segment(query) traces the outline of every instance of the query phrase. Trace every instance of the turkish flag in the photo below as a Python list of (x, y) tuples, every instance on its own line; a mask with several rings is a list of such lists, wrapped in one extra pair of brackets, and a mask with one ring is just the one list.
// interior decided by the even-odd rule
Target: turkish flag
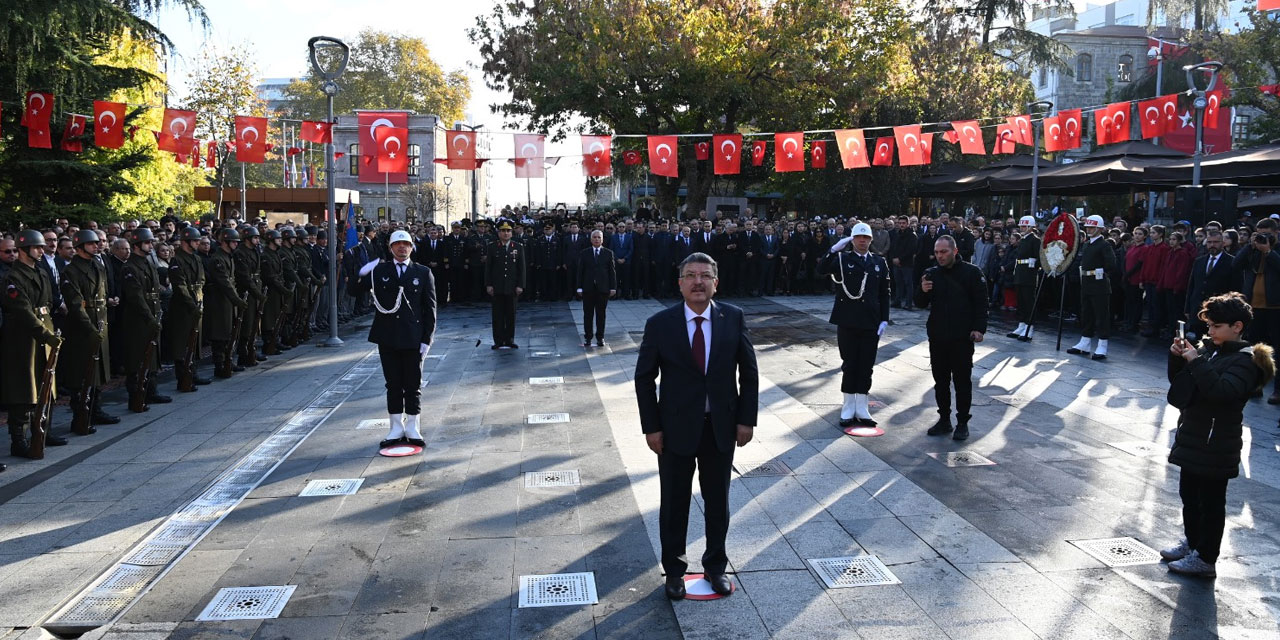
[(629, 166), (638, 165), (642, 163), (642, 156), (641, 152), (634, 150), (628, 150), (623, 153), (623, 159), (624, 165)]
[[(378, 143), (376, 139), (376, 130), (385, 127), (408, 128), (408, 114), (404, 112), (359, 112), (358, 117), (358, 134), (359, 154), (366, 159), (365, 165), (369, 167), (377, 156)], [(358, 183), (384, 184), (384, 182), (392, 184), (408, 184), (407, 165), (405, 170), (384, 175), (377, 170), (359, 171)]]
[(1080, 147), (1082, 134), (1082, 112), (1080, 109), (1062, 110), (1057, 114), (1060, 119), (1065, 143), (1062, 148), (1064, 150), (1076, 149)]
[[(1174, 126), (1167, 128), (1160, 141), (1162, 146), (1189, 154), (1193, 153), (1195, 148), (1195, 109), (1188, 104), (1187, 109), (1180, 108), (1176, 117)], [(1204, 138), (1204, 150), (1206, 154), (1220, 153), (1232, 149), (1232, 133), (1230, 127), (1222, 127), (1214, 129), (1205, 128), (1203, 132)], [(1230, 114), (1231, 108), (1220, 109), (1220, 114)]]
[(648, 136), (647, 139), (650, 162), (650, 171), (656, 175), (671, 177), (678, 177), (678, 171), (677, 136)]
[(184, 153), (190, 149), (190, 141), (194, 139), (194, 134), (196, 119), (196, 111), (191, 111), (166, 108), (164, 112), (163, 126), (157, 138), (157, 145), (160, 150), (176, 153)]
[(1203, 126), (1207, 129), (1215, 129), (1219, 127), (1221, 122), (1219, 115), (1222, 111), (1221, 104), (1227, 97), (1225, 90), (1216, 90), (1206, 93), (1206, 106), (1203, 113)]
[(846, 169), (865, 168), (869, 166), (869, 160), (866, 147), (863, 129), (854, 130), (836, 130), (835, 134), (837, 145), (839, 149), (843, 167)]
[(1280, 0), (1258, 0), (1258, 10), (1259, 12), (1275, 10), (1280, 10)]
[(200, 149), (201, 142), (199, 140), (195, 140), (193, 145), (191, 163), (193, 168), (201, 168), (201, 159), (202, 155)]
[(332, 142), (332, 123), (317, 121), (304, 121), (301, 123), (300, 136), (304, 141), (320, 144), (328, 144)]
[(264, 138), (268, 120), (264, 117), (242, 116), (236, 116), (235, 120), (236, 142), (236, 159), (241, 162), (254, 163), (263, 163), (265, 159), (266, 144)]
[(997, 126), (995, 139), (992, 152), (994, 154), (1010, 154), (1016, 151), (1015, 133), (1011, 124), (1006, 123)]
[(721, 134), (713, 136), (712, 145), (715, 151), (714, 170), (714, 175), (735, 175), (740, 173), (741, 163), (741, 149), (743, 140), (741, 134)]
[(819, 169), (826, 168), (826, 160), (827, 158), (825, 141), (815, 141), (810, 143), (810, 161), (813, 168)]
[(300, 147), (290, 147), (286, 149), (286, 157), (290, 157), (301, 154), (304, 150)]
[(607, 177), (611, 175), (612, 162), (611, 153), (611, 136), (582, 136), (581, 141), (583, 156), (583, 170), (584, 176), (597, 177)]
[(94, 142), (96, 146), (103, 148), (118, 149), (123, 145), (123, 125), (126, 104), (122, 103), (94, 100)]
[(1101, 108), (1094, 111), (1095, 129), (1095, 133), (1098, 145), (1105, 145), (1111, 143), (1111, 137), (1114, 130), (1109, 113), (1109, 108)]
[(475, 170), (478, 166), (476, 160), (476, 143), (477, 135), (475, 131), (462, 131), (455, 130), (447, 132), (447, 168), (458, 170)]
[(763, 165), (763, 163), (766, 151), (766, 142), (757, 140), (752, 142), (751, 153), (752, 165), (758, 167)]
[(1007, 117), (1007, 122), (1010, 126), (1013, 133), (1014, 143), (1028, 146), (1032, 146), (1034, 142), (1031, 119), (1029, 115), (1021, 115)]
[(31, 127), (33, 123), (44, 123), (46, 130), (52, 114), (54, 95), (51, 93), (35, 91), (28, 91), (26, 95), (25, 106), (20, 119), (20, 125)]
[(921, 126), (917, 125), (911, 125), (897, 126), (893, 128), (894, 138), (897, 142), (899, 162), (900, 166), (914, 166), (923, 164), (922, 148), (919, 142)]
[(1126, 101), (1117, 103), (1110, 104), (1107, 108), (1107, 116), (1109, 117), (1112, 131), (1109, 137), (1110, 143), (1116, 143), (1128, 141), (1131, 137), (1131, 103)]
[(1065, 138), (1062, 127), (1061, 119), (1061, 115), (1045, 116), (1042, 124), (1044, 132), (1044, 150), (1047, 152), (1055, 152), (1065, 150)]
[(210, 140), (206, 147), (206, 167), (211, 169), (216, 168), (217, 144), (216, 140)]
[(1164, 135), (1176, 121), (1177, 105), (1177, 98), (1176, 94), (1139, 102), (1138, 109), (1140, 119), (1142, 139), (1146, 139), (1158, 137)]
[(408, 172), (408, 163), (407, 142), (409, 133), (407, 128), (391, 127), (379, 127), (375, 132), (375, 141), (377, 152), (377, 167), (379, 172), (390, 174)]
[(65, 151), (78, 153), (83, 151), (83, 140), (80, 138), (86, 133), (85, 129), (87, 120), (86, 116), (77, 114), (70, 114), (62, 136), (60, 144), (60, 148)]
[(956, 139), (953, 143), (959, 142), (962, 154), (985, 155), (986, 150), (981, 128), (976, 120), (951, 122)]
[(533, 134), (515, 134), (514, 138), (515, 154), (515, 178), (545, 178), (545, 135)]
[(804, 136), (802, 132), (792, 132), (788, 133), (775, 133), (775, 172), (783, 172), (804, 171)]
[(934, 133), (922, 133), (920, 137), (921, 154), (922, 164), (931, 164), (932, 160), (933, 139)]
[(1280, 84), (1273, 84), (1271, 85), (1263, 85), (1259, 86), (1260, 92), (1264, 94), (1269, 94), (1275, 97), (1280, 97)]
[(874, 154), (871, 164), (874, 166), (892, 166), (894, 154), (894, 146), (895, 138), (891, 136), (877, 138)]
[(705, 141), (701, 141), (694, 144), (695, 152), (695, 156), (696, 160), (706, 160), (710, 159), (710, 143)]

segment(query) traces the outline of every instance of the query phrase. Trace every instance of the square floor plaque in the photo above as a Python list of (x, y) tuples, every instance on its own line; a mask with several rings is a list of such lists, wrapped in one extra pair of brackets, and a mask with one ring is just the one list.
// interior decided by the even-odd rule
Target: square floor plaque
[(296, 584), (282, 586), (240, 587), (222, 588), (196, 619), (200, 621), (220, 621), (277, 618), (296, 588)]
[(539, 424), (566, 423), (570, 421), (569, 413), (546, 413), (544, 414), (528, 414), (527, 419), (527, 424)]
[(525, 488), (578, 486), (580, 482), (579, 471), (574, 469), (572, 470), (561, 470), (530, 472), (525, 473)]
[(550, 377), (533, 377), (529, 378), (529, 385), (547, 385), (564, 384), (563, 376), (552, 376)]
[(354, 495), (363, 484), (363, 477), (353, 479), (325, 479), (311, 480), (298, 496), (302, 497)]
[(971, 451), (952, 451), (954, 452), (932, 453), (928, 453), (927, 455), (949, 467), (989, 466), (997, 464), (979, 453)]
[(861, 556), (814, 559), (807, 559), (807, 561), (829, 589), (897, 584), (901, 581), (875, 556), (865, 555)]
[(598, 601), (593, 572), (560, 574), (520, 576), (518, 608), (523, 608), (596, 604)]
[(373, 430), (388, 430), (390, 427), (388, 418), (384, 418), (380, 419), (370, 419), (362, 420), (357, 424), (356, 429), (360, 430), (364, 430), (368, 429)]
[(751, 477), (784, 476), (791, 475), (791, 470), (786, 464), (779, 460), (756, 461), (742, 461), (734, 463), (734, 467), (742, 477)]
[(1110, 567), (1150, 564), (1156, 564), (1162, 561), (1157, 551), (1130, 537), (1077, 540), (1068, 541), (1091, 556)]
[(1125, 442), (1106, 443), (1110, 446), (1124, 452), (1136, 457), (1147, 457), (1164, 455), (1169, 452), (1169, 446), (1143, 441), (1123, 441)]

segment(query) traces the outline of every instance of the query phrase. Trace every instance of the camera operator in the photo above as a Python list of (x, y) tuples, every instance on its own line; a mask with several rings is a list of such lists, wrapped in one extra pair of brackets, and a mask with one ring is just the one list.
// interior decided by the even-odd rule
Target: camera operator
[[(1280, 342), (1280, 253), (1276, 252), (1277, 224), (1275, 219), (1267, 218), (1259, 221), (1257, 229), (1235, 257), (1233, 267), (1242, 274), (1240, 290), (1253, 310), (1253, 321), (1249, 335), (1251, 341), (1265, 343), (1274, 349)], [(1280, 381), (1267, 401), (1271, 404), (1280, 404)]]

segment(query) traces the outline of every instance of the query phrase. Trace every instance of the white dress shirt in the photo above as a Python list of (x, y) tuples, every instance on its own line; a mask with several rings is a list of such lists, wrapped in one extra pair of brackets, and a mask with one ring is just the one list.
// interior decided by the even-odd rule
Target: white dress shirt
[[(712, 334), (711, 325), (711, 313), (712, 305), (708, 304), (707, 308), (700, 314), (694, 312), (686, 303), (684, 309), (689, 346), (692, 350), (695, 331), (698, 324), (693, 318), (700, 317), (705, 318), (701, 324), (704, 338), (704, 364), (709, 367)], [(704, 408), (705, 412), (710, 413), (709, 399), (707, 397)]]

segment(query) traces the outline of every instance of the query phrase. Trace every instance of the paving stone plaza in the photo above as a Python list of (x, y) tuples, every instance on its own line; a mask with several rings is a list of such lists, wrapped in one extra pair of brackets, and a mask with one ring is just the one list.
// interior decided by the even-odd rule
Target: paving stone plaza
[[(1166, 404), (1165, 346), (1116, 339), (1106, 363), (1056, 352), (1048, 326), (1030, 344), (1004, 339), (1008, 319), (997, 321), (976, 355), (973, 436), (964, 444), (923, 434), (935, 418), (923, 312), (896, 312), (882, 342), (871, 397), (884, 436), (854, 439), (836, 428), (841, 399), (834, 327), (828, 324), (829, 296), (742, 299), (760, 365), (760, 411), (755, 441), (736, 452), (728, 548), (735, 594), (717, 601), (667, 601), (658, 556), (658, 464), (642, 438), (631, 377), (645, 318), (674, 301), (611, 302), (605, 348), (582, 349), (579, 303), (521, 305), (514, 351), (490, 351), (489, 307), (465, 304), (441, 310), (437, 340), (424, 364), (423, 423), (427, 448), (421, 455), (393, 458), (376, 453), (386, 420), (382, 375), (364, 324), (350, 328), (340, 349), (300, 347), (249, 371), (52, 450), (42, 462), (15, 462), (0, 477), (0, 640), (50, 637), (49, 630), (95, 639), (224, 638), (568, 638), (1277, 638), (1280, 615), (1280, 413), (1257, 399), (1246, 408), (1245, 463), (1228, 492), (1228, 525), (1216, 581), (1174, 576), (1151, 553), (1182, 535), (1176, 472), (1165, 460), (1177, 413)], [(702, 515), (695, 498), (690, 521), (690, 573), (700, 572)], [(60, 408), (54, 422), (63, 431), (69, 418)]]

